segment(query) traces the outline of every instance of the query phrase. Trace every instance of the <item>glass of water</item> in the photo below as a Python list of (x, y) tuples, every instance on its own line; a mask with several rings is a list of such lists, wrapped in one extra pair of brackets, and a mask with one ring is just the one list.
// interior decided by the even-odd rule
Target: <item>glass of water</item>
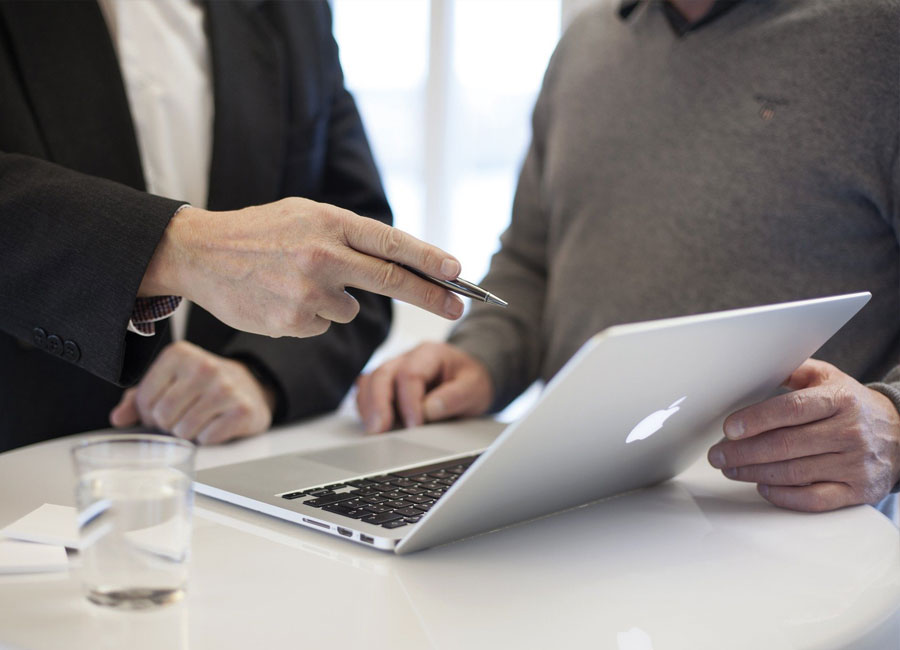
[(183, 596), (187, 580), (190, 545), (195, 447), (191, 442), (167, 436), (151, 434), (127, 434), (92, 439), (76, 445), (72, 450), (77, 479), (76, 497), (78, 512), (82, 582), (88, 599), (100, 605), (126, 609), (143, 609), (177, 601)]

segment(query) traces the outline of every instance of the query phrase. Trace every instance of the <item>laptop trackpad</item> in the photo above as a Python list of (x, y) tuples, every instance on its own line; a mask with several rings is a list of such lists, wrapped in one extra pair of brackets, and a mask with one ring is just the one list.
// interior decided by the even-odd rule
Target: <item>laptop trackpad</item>
[(440, 458), (448, 455), (448, 450), (386, 437), (374, 440), (369, 443), (356, 444), (314, 452), (304, 453), (304, 458), (355, 472), (361, 474), (372, 473)]

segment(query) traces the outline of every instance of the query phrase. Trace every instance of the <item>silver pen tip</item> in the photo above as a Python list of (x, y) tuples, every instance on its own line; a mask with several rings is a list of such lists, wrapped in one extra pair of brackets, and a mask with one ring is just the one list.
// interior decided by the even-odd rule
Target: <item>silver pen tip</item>
[(503, 307), (507, 307), (508, 303), (505, 301), (489, 293), (488, 292), (485, 298), (485, 302)]

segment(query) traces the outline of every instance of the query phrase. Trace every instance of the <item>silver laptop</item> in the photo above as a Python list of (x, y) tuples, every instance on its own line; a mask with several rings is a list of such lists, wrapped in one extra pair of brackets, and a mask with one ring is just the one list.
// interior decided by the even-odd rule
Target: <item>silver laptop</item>
[(682, 471), (722, 435), (722, 420), (731, 412), (772, 395), (795, 368), (816, 351), (871, 298), (868, 292), (616, 326), (594, 335), (551, 380), (527, 415), (503, 429), (486, 447), (476, 431), (485, 424), (471, 423), (477, 435), (460, 435), (460, 427), (433, 425), (381, 436), (322, 451), (288, 454), (198, 471), (195, 488), (201, 493), (373, 547), (402, 554), (468, 537), (669, 479)]

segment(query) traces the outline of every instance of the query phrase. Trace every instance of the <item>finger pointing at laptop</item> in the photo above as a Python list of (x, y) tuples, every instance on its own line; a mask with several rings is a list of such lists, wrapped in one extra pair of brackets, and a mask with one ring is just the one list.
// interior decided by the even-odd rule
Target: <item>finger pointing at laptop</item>
[(897, 409), (885, 395), (861, 384), (825, 361), (809, 360), (794, 372), (785, 384), (792, 392), (777, 396), (734, 413), (725, 420), (724, 431), (727, 439), (713, 446), (708, 453), (709, 462), (731, 479), (757, 483), (759, 494), (775, 505), (802, 511), (823, 511), (856, 504), (874, 504), (883, 498), (900, 479), (900, 445), (895, 434), (900, 425)]

